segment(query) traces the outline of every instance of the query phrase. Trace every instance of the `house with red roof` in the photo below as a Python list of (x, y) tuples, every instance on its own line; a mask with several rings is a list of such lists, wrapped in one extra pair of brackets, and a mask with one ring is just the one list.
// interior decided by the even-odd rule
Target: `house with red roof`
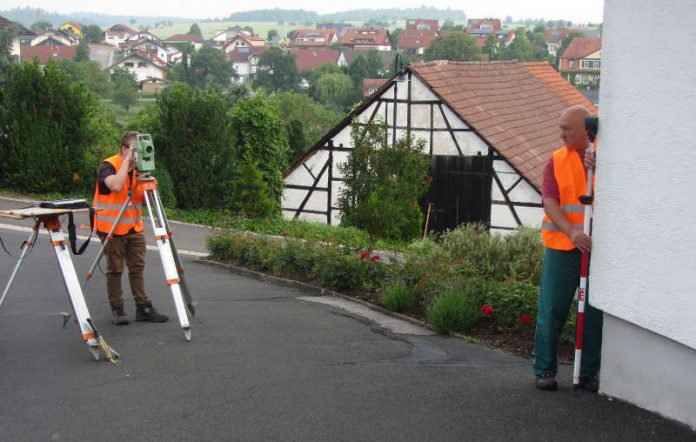
[(400, 34), (397, 46), (402, 52), (411, 55), (423, 55), (425, 50), (438, 35), (439, 24), (438, 20), (414, 19), (410, 19), (406, 21), (406, 26)]
[(166, 48), (160, 43), (162, 41), (155, 41), (144, 37), (134, 41), (132, 40), (127, 41), (122, 51), (125, 54), (133, 53), (144, 54), (148, 54), (148, 57), (155, 57), (163, 63), (167, 63), (169, 59), (168, 56), (169, 54)]
[(235, 36), (224, 44), (222, 48), (227, 53), (239, 48), (250, 47), (269, 47), (268, 42), (264, 39), (260, 37), (256, 36), (252, 36), (241, 34)]
[(294, 32), (288, 46), (295, 47), (326, 47), (339, 41), (337, 30), (332, 28), (327, 29), (299, 29)]
[(155, 78), (166, 80), (169, 72), (170, 64), (149, 53), (143, 52), (142, 53), (134, 52), (126, 55), (107, 69), (110, 73), (116, 67), (123, 67), (127, 69), (135, 75), (135, 79), (139, 82), (146, 79)]
[(391, 50), (391, 42), (389, 33), (387, 29), (370, 27), (368, 28), (348, 28), (341, 39), (341, 46), (356, 49), (375, 49), (379, 51), (386, 51)]
[(11, 21), (1, 16), (0, 17), (0, 31), (10, 28), (17, 33), (12, 32), (12, 39), (9, 45), (10, 54), (19, 57), (21, 56), (20, 50), (23, 43), (31, 40), (36, 35), (34, 32), (27, 29), (19, 23)]
[(423, 141), (423, 152), (432, 158), (432, 184), (422, 204), (424, 212), (431, 203), (430, 227), (437, 232), (468, 222), (480, 222), (489, 226), (492, 232), (509, 232), (520, 226), (539, 227), (543, 216), (541, 193), (543, 170), (553, 151), (562, 146), (558, 125), (560, 114), (570, 105), (581, 104), (596, 115), (594, 106), (546, 62), (521, 62), (513, 60), (496, 62), (453, 62), (441, 61), (410, 64), (399, 79), (389, 79), (348, 115), (284, 172), (285, 188), (282, 199), (282, 210), (285, 218), (339, 224), (341, 216), (336, 203), (344, 184), (340, 165), (346, 162), (352, 146), (353, 120), (365, 125), (377, 121), (385, 122), (389, 144), (406, 136)]
[(336, 50), (321, 48), (303, 48), (299, 49), (289, 49), (287, 52), (295, 56), (295, 61), (298, 72), (301, 72), (316, 69), (325, 63), (337, 64), (340, 52)]
[(107, 44), (117, 47), (117, 48), (121, 46), (121, 44), (137, 33), (136, 31), (125, 25), (121, 24), (117, 24), (112, 26), (104, 31), (104, 42)]
[(374, 94), (383, 86), (387, 83), (391, 81), (390, 79), (376, 78), (364, 78), (363, 81), (363, 97), (368, 97)]
[(601, 65), (601, 38), (583, 37), (575, 37), (568, 46), (559, 59), (559, 72), (566, 78), (568, 82), (578, 87), (584, 87), (595, 88), (599, 86)]
[(545, 41), (549, 54), (555, 56), (562, 43), (563, 39), (565, 39), (572, 30), (568, 28), (550, 28), (545, 30), (544, 37), (545, 35)]
[(185, 34), (176, 34), (171, 36), (163, 41), (163, 45), (177, 45), (190, 44), (195, 50), (199, 50), (203, 46), (204, 42), (203, 38), (196, 34), (192, 34), (189, 33)]
[(490, 34), (502, 30), (502, 25), (500, 19), (492, 18), (485, 18), (481, 19), (468, 19), (467, 24), (467, 33), (473, 37), (482, 36), (486, 37)]
[(34, 58), (38, 59), (40, 67), (44, 67), (47, 63), (49, 59), (60, 60), (67, 59), (71, 60), (75, 58), (77, 46), (67, 46), (63, 45), (57, 46), (39, 45), (37, 46), (23, 46), (20, 50), (20, 60), (31, 62)]

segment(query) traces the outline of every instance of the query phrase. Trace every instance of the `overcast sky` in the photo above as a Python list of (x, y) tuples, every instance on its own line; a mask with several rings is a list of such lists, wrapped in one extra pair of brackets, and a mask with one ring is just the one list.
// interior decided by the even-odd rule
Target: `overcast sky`
[(562, 19), (580, 23), (592, 22), (597, 23), (602, 21), (603, 7), (604, 0), (585, 0), (579, 1), (551, 0), (431, 0), (426, 2), (422, 0), (383, 0), (379, 2), (372, 0), (352, 0), (348, 2), (328, 2), (324, 0), (296, 0), (291, 2), (278, 0), (256, 0), (252, 2), (222, 2), (215, 0), (125, 0), (111, 1), (89, 0), (2, 0), (0, 9), (12, 9), (16, 7), (26, 7), (41, 8), (51, 12), (67, 13), (74, 12), (93, 12), (111, 14), (149, 16), (165, 16), (197, 19), (227, 17), (230, 13), (254, 9), (303, 9), (320, 13), (325, 13), (364, 8), (378, 9), (385, 8), (402, 8), (419, 7), (424, 4), (428, 6), (463, 10), (469, 18), (494, 17), (503, 19), (509, 15), (516, 19), (531, 18)]

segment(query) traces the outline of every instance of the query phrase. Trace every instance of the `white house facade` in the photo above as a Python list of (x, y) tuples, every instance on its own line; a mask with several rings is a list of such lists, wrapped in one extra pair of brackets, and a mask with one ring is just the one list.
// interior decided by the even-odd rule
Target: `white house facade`
[[(696, 3), (690, 1), (656, 2), (648, 0), (606, 0), (604, 9), (602, 82), (600, 90), (602, 109), (600, 121), (592, 258), (590, 272), (590, 302), (604, 311), (604, 322), (600, 392), (638, 405), (682, 422), (696, 429), (696, 305), (694, 294), (696, 283), (696, 231), (693, 226), (696, 215), (696, 177), (692, 169), (696, 161), (696, 122), (693, 117), (696, 94), (693, 79), (688, 73), (696, 70), (696, 60), (689, 55), (696, 35), (692, 20), (696, 15)], [(659, 37), (634, 30), (669, 28), (670, 34)], [(660, 53), (657, 58), (644, 55)]]

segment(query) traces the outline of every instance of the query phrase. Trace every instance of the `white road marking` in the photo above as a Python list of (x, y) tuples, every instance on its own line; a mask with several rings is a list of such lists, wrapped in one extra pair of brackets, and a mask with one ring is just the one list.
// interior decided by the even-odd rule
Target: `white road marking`
[[(0, 223), (0, 229), (29, 233), (34, 229), (30, 227), (19, 226), (8, 224)], [(205, 257), (209, 254), (200, 252), (185, 250), (181, 250), (177, 249), (177, 252), (181, 255), (185, 255), (197, 257)], [(158, 251), (158, 247), (154, 245), (146, 245), (148, 250)], [(87, 239), (88, 237), (84, 235), (77, 235), (77, 238), (83, 241)], [(91, 239), (91, 242), (101, 242), (98, 238), (93, 236)], [(48, 233), (42, 228), (39, 233), (43, 235), (48, 235)]]

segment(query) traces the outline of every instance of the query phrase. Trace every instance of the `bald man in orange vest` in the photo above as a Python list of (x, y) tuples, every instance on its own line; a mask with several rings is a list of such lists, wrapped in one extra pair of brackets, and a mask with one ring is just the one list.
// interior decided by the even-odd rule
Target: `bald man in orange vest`
[[(544, 262), (537, 320), (534, 359), (534, 371), (536, 378), (536, 387), (543, 390), (553, 390), (557, 388), (556, 376), (558, 365), (557, 355), (559, 338), (568, 316), (575, 292), (579, 284), (582, 253), (590, 250), (592, 246), (591, 238), (583, 232), (584, 208), (578, 197), (587, 194), (587, 178), (583, 159), (589, 145), (589, 140), (585, 127), (585, 118), (592, 116), (587, 109), (579, 105), (570, 107), (563, 112), (559, 121), (561, 136), (565, 146), (555, 151), (544, 169), (542, 191), (542, 198), (545, 214), (542, 224), (542, 236), (545, 248)], [(598, 376), (600, 365), (602, 322), (602, 312), (586, 304), (580, 386), (590, 391), (598, 391)]]

